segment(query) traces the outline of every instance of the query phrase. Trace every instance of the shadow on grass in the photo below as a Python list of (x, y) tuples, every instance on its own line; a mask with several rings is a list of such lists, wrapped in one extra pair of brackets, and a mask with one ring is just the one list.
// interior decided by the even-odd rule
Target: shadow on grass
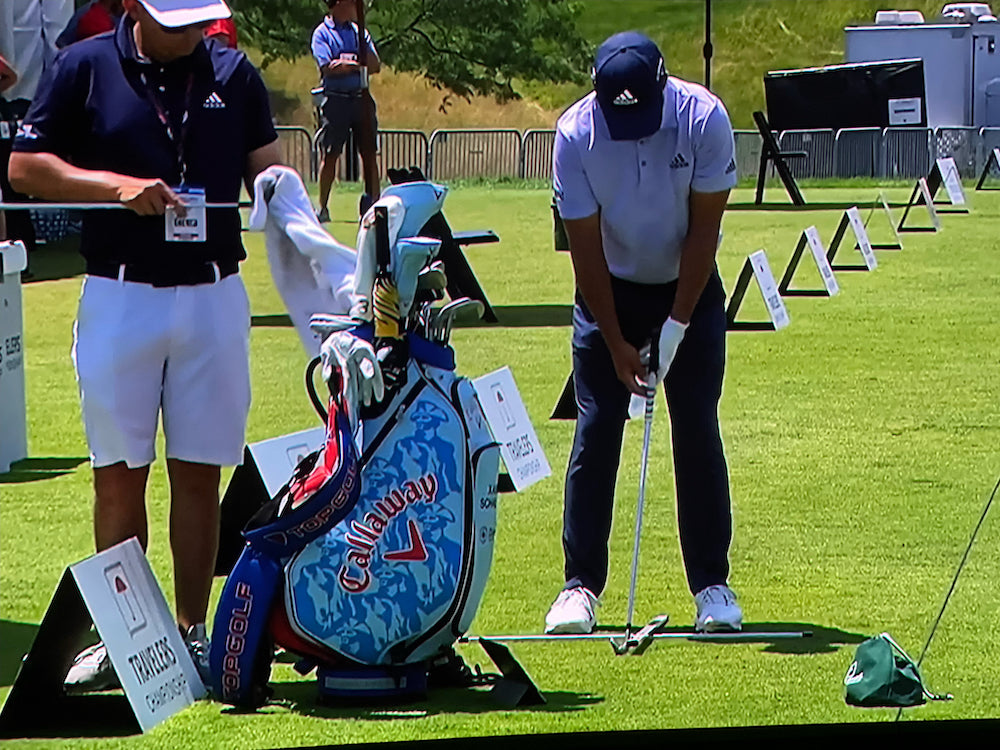
[[(305, 716), (330, 719), (387, 720), (417, 719), (429, 716), (455, 714), (480, 714), (513, 710), (546, 713), (562, 713), (582, 710), (603, 701), (603, 697), (591, 694), (565, 691), (540, 691), (546, 700), (546, 704), (521, 707), (514, 709), (501, 705), (490, 696), (489, 687), (471, 688), (445, 688), (433, 689), (426, 700), (377, 705), (325, 705), (319, 703), (317, 681), (310, 679), (293, 682), (271, 683), (275, 693), (270, 703)], [(240, 709), (226, 708), (222, 713), (241, 713)], [(266, 706), (261, 710), (267, 712)]]
[(88, 461), (88, 457), (40, 457), (38, 458), (27, 458), (13, 463), (9, 472), (0, 474), (0, 484), (15, 484), (39, 481), (49, 479), (71, 473), (78, 467)]
[[(572, 322), (573, 306), (566, 304), (543, 304), (539, 305), (494, 305), (493, 309), (500, 323), (495, 324), (480, 320), (455, 320), (454, 328), (500, 327), (505, 328), (548, 327), (570, 326)], [(287, 314), (252, 315), (251, 326), (259, 328), (292, 328), (292, 322)]]
[[(872, 198), (861, 198), (853, 202), (808, 202), (801, 207), (790, 203), (772, 202), (765, 202), (759, 205), (752, 202), (743, 202), (727, 203), (726, 211), (804, 211), (827, 210), (846, 210), (855, 206), (862, 208), (870, 207), (872, 203)], [(906, 203), (897, 203), (889, 202), (890, 208), (905, 208)]]
[[(859, 644), (871, 636), (808, 623), (794, 622), (744, 622), (742, 631), (728, 639), (724, 633), (714, 634), (708, 638), (694, 634), (690, 627), (664, 627), (660, 632), (675, 636), (655, 639), (654, 643), (665, 644), (676, 640), (702, 644), (725, 645), (752, 643), (766, 644), (762, 651), (769, 653), (800, 654), (816, 654), (837, 652), (841, 646)], [(597, 630), (619, 635), (625, 629), (624, 625), (607, 624)], [(777, 637), (773, 634), (804, 633), (805, 637)]]
[(7, 687), (12, 685), (16, 676), (24, 655), (28, 653), (39, 629), (37, 624), (24, 623), (5, 620), (0, 620), (0, 687)]
[(40, 245), (30, 254), (28, 272), (22, 276), (22, 282), (27, 284), (81, 276), (85, 270), (85, 261), (79, 252), (80, 240), (79, 235), (70, 235), (60, 240)]

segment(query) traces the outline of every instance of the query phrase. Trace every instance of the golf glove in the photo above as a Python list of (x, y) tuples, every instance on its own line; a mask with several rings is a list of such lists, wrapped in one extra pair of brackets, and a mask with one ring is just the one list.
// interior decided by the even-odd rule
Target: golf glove
[(331, 383), (336, 370), (340, 376), (340, 392), (353, 429), (357, 426), (358, 415), (361, 404), (368, 406), (383, 399), (385, 390), (382, 372), (371, 344), (346, 331), (337, 331), (328, 336), (321, 347), (322, 373), (325, 380)]
[(661, 328), (658, 342), (659, 360), (656, 372), (657, 384), (662, 383), (666, 376), (689, 324), (680, 322), (669, 316)]

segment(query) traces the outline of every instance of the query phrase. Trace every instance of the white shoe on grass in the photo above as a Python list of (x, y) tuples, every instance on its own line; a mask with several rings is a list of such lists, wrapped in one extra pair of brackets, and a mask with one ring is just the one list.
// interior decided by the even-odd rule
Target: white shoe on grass
[(102, 691), (120, 687), (118, 678), (113, 668), (106, 648), (102, 641), (80, 652), (75, 658), (64, 680), (64, 687), (67, 693), (81, 693)]
[(695, 595), (696, 613), (695, 630), (699, 632), (715, 632), (738, 631), (742, 630), (742, 611), (737, 601), (736, 595), (727, 585), (713, 585), (702, 590)]
[(586, 587), (578, 586), (560, 592), (545, 618), (545, 634), (587, 634), (592, 632), (596, 624), (596, 617), (594, 611), (595, 604), (599, 606), (598, 598)]
[(193, 661), (203, 684), (208, 688), (211, 684), (211, 674), (209, 661), (210, 643), (204, 622), (189, 627), (187, 633), (182, 632), (184, 642)]

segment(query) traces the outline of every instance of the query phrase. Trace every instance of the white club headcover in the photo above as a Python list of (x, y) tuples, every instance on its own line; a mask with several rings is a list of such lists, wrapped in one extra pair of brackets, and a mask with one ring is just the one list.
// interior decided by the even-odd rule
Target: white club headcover
[(392, 270), (394, 279), (400, 299), (400, 316), (405, 319), (411, 309), (416, 291), (420, 271), (435, 257), (441, 244), (441, 240), (421, 237), (400, 238), (392, 248)]
[(354, 292), (352, 297), (351, 316), (362, 320), (369, 321), (373, 320), (372, 297), (377, 267), (376, 254), (376, 233), (374, 229), (375, 208), (384, 206), (387, 210), (390, 248), (394, 245), (399, 234), (405, 212), (404, 204), (401, 198), (389, 195), (381, 198), (369, 208), (362, 219), (357, 238), (357, 256), (354, 277)]
[(382, 197), (393, 196), (401, 198), (406, 208), (405, 218), (400, 231), (401, 236), (406, 237), (418, 236), (429, 219), (441, 211), (448, 190), (446, 186), (426, 181), (398, 183), (388, 186), (382, 193)]
[(346, 331), (338, 331), (329, 335), (321, 346), (322, 368), (323, 377), (329, 384), (336, 369), (341, 375), (341, 394), (351, 425), (352, 431), (357, 427), (360, 407), (382, 401), (385, 391), (381, 369), (378, 364), (374, 350), (370, 343)]

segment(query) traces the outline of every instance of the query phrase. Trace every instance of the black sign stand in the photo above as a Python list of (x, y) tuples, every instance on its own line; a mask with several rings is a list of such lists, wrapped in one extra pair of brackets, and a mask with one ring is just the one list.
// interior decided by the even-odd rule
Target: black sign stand
[(141, 734), (141, 729), (127, 698), (122, 692), (73, 696), (65, 694), (63, 682), (76, 654), (87, 645), (93, 621), (80, 593), (73, 575), (68, 568), (64, 572), (42, 621), (30, 650), (24, 659), (0, 714), (0, 738), (47, 737), (76, 737)]
[(736, 317), (744, 298), (753, 274), (753, 269), (749, 256), (745, 261), (735, 287), (726, 309), (727, 330), (756, 331), (771, 331), (776, 330), (773, 321), (737, 321)]
[(781, 279), (778, 286), (779, 293), (783, 296), (790, 297), (796, 296), (803, 297), (830, 297), (829, 291), (824, 287), (816, 289), (812, 288), (791, 288), (790, 285), (808, 243), (805, 231), (800, 234), (798, 242)]
[(975, 188), (976, 191), (985, 191), (1000, 190), (1000, 187), (986, 187), (984, 183), (991, 174), (991, 167), (995, 167), (1000, 172), (1000, 148), (993, 148), (985, 164)]
[(802, 206), (806, 203), (785, 160), (787, 158), (801, 158), (809, 155), (804, 151), (781, 151), (777, 141), (762, 111), (754, 111), (752, 115), (762, 139), (762, 147), (759, 165), (755, 204), (760, 206), (763, 201), (765, 180), (769, 162), (773, 164), (793, 204), (797, 206)]
[(938, 191), (943, 184), (944, 180), (937, 161), (935, 161), (934, 165), (926, 179), (930, 195), (934, 204), (937, 208), (938, 213), (945, 213), (968, 214), (970, 209), (960, 206), (954, 206), (950, 199), (947, 201), (940, 201), (935, 198)]

